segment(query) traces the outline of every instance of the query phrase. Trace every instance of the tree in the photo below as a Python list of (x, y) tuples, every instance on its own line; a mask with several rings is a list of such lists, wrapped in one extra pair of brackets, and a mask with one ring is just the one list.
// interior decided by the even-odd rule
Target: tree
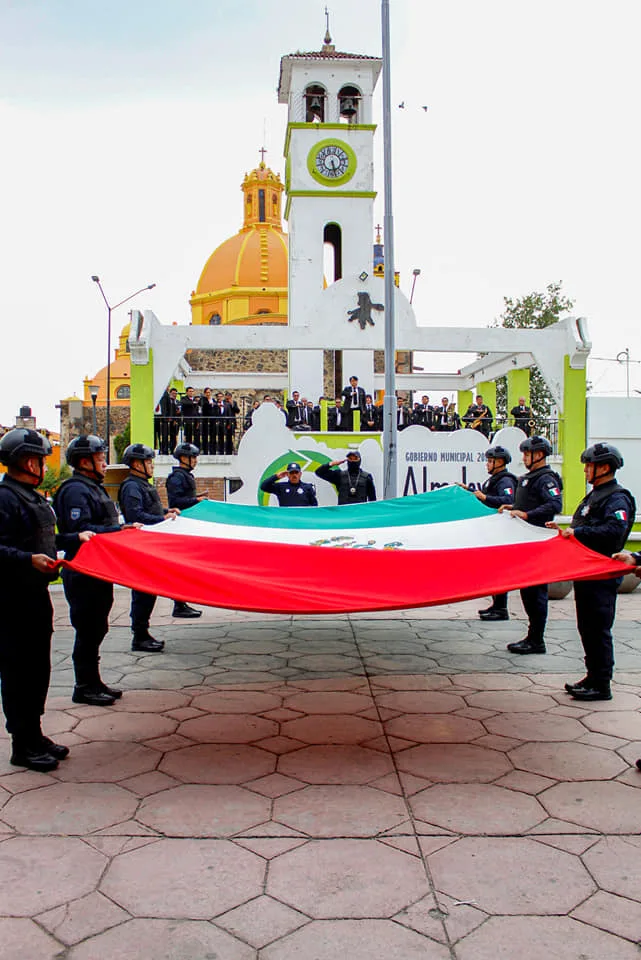
[[(574, 307), (574, 301), (564, 294), (561, 282), (555, 282), (548, 285), (544, 293), (536, 292), (531, 293), (522, 298), (504, 298), (504, 311), (492, 325), (508, 328), (545, 328), (557, 322)], [(546, 420), (549, 416), (549, 410), (554, 400), (538, 367), (534, 365), (530, 370), (530, 405), (536, 420)], [(507, 418), (507, 379), (504, 377), (497, 379), (497, 418)]]
[(72, 473), (71, 469), (67, 464), (63, 464), (58, 471), (51, 467), (47, 467), (45, 472), (44, 477), (39, 489), (43, 494), (54, 495), (64, 480), (68, 479)]
[(122, 463), (122, 455), (125, 449), (131, 442), (131, 424), (129, 420), (121, 433), (116, 435), (113, 440), (114, 447), (118, 463)]

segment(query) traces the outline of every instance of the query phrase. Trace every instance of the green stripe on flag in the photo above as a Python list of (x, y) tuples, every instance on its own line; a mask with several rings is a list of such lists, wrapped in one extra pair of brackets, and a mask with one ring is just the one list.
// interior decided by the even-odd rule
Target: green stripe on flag
[(486, 516), (490, 511), (471, 493), (456, 486), (448, 486), (425, 494), (361, 504), (312, 508), (280, 508), (242, 505), (213, 501), (202, 501), (197, 505), (182, 512), (182, 516), (192, 519), (248, 527), (334, 529), (400, 526), (407, 526), (476, 518)]

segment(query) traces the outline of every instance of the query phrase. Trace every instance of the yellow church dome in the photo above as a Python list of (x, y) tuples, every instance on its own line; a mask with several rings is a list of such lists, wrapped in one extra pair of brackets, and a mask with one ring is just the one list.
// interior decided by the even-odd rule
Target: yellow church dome
[(240, 231), (216, 248), (206, 263), (190, 302), (192, 309), (192, 323), (217, 325), (230, 323), (241, 324), (287, 323), (288, 251), (287, 235), (283, 232), (281, 214), (281, 198), (284, 187), (279, 175), (275, 173), (262, 161), (257, 168), (246, 174), (242, 183), (244, 220)]

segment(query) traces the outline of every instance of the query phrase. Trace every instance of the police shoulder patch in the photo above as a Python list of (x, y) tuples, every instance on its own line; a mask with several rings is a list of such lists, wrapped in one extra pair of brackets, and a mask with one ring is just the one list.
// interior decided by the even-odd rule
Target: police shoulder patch
[(80, 519), (81, 513), (81, 509), (77, 507), (75, 507), (70, 509), (70, 519), (75, 521), (76, 520)]

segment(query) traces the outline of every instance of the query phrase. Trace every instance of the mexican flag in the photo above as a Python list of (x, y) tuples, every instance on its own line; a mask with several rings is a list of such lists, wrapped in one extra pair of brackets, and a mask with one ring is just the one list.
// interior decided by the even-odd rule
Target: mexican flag
[(69, 566), (77, 571), (153, 594), (223, 608), (286, 614), (322, 614), (401, 609), (447, 603), (560, 580), (600, 578), (622, 575), (628, 568), (554, 532), (484, 507), (469, 491), (453, 486), (420, 495), (357, 505), (310, 508), (282, 508), (239, 505), (204, 501), (173, 519), (153, 526), (96, 536), (83, 546)]

